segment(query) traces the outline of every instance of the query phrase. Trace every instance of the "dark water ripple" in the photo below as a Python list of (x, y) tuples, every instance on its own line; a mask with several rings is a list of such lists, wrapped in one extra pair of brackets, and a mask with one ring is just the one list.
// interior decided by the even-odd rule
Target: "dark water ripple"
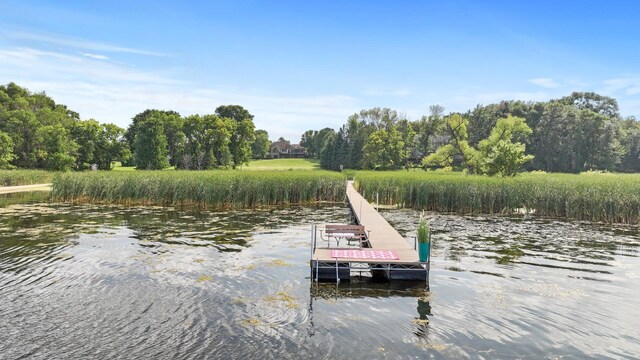
[[(343, 207), (300, 208), (223, 212), (194, 212), (148, 207), (134, 208), (48, 204), (29, 198), (1, 201), (0, 216), (0, 359), (124, 358), (149, 359), (258, 358), (297, 359), (376, 358), (635, 358), (640, 352), (637, 330), (640, 326), (640, 236), (637, 228), (561, 222), (541, 219), (516, 219), (430, 215), (434, 235), (431, 292), (419, 283), (373, 283), (366, 276), (343, 284), (309, 284), (309, 224), (348, 221), (348, 211)], [(386, 211), (383, 215), (411, 241), (419, 214), (409, 210)]]

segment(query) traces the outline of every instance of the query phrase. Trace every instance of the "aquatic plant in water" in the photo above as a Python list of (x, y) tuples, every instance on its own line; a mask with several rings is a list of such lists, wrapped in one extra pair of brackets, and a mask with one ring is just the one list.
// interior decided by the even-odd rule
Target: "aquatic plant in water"
[(583, 220), (596, 222), (640, 224), (640, 174), (563, 174), (527, 173), (511, 178), (500, 178), (451, 172), (380, 172), (364, 171), (356, 173), (355, 182), (356, 188), (372, 201), (378, 193), (380, 203), (384, 205), (394, 205), (422, 210), (466, 214), (532, 214), (548, 217)]
[(191, 206), (205, 209), (228, 208), (251, 208), (275, 205), (292, 204), (305, 204), (321, 202), (342, 202), (345, 196), (345, 178), (342, 174), (326, 171), (265, 171), (255, 172), (233, 171), (137, 171), (133, 172), (112, 172), (66, 173), (56, 175), (52, 187), (52, 196), (53, 200), (89, 203), (115, 203), (129, 205)]

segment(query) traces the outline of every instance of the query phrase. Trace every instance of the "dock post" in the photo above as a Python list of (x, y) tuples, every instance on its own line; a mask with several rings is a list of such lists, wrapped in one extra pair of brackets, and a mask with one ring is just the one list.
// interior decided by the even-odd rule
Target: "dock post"
[[(314, 222), (312, 222), (311, 227), (311, 250), (310, 263), (313, 264), (313, 257), (315, 250), (315, 226)], [(311, 277), (313, 280), (313, 266), (311, 266)]]
[(426, 284), (428, 290), (429, 288), (430, 266), (430, 260), (433, 249), (431, 241), (431, 233), (430, 229), (428, 234), (429, 244), (429, 250), (427, 259), (427, 263), (425, 267), (426, 271)]
[(336, 283), (339, 283), (340, 281), (339, 275), (338, 264), (338, 258), (336, 258)]
[(379, 194), (380, 193), (376, 192), (376, 211), (379, 211)]
[(313, 256), (315, 248), (315, 227), (314, 223), (312, 221), (311, 228), (311, 258), (313, 258)]

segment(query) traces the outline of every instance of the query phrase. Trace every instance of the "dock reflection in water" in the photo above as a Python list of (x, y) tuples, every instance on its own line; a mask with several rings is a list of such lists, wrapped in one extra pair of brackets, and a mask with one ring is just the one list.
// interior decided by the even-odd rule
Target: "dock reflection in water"
[[(575, 357), (632, 357), (640, 353), (640, 344), (634, 334), (640, 326), (639, 236), (637, 228), (526, 219), (433, 215), (434, 242), (430, 292), (426, 292), (423, 284), (373, 283), (366, 278), (340, 284), (312, 284), (309, 278), (309, 224), (348, 221), (347, 207), (294, 208), (224, 212), (193, 212), (162, 208), (102, 206), (75, 206), (37, 202), (4, 201), (0, 211), (0, 352), (3, 358), (84, 358), (88, 357), (165, 358), (387, 358), (432, 356), (436, 358)], [(384, 211), (386, 219), (406, 237), (413, 236), (419, 213), (411, 210)]]

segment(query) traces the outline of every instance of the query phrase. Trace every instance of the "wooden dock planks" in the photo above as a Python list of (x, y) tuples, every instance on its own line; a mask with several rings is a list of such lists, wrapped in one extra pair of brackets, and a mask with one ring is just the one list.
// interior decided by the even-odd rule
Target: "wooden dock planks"
[[(372, 250), (394, 250), (398, 254), (399, 260), (366, 260), (360, 259), (340, 258), (339, 262), (354, 262), (374, 264), (378, 263), (391, 264), (420, 264), (417, 251), (376, 211), (374, 207), (365, 200), (355, 189), (351, 181), (347, 183), (347, 195), (348, 201), (359, 224), (364, 226), (367, 231), (370, 231), (368, 239)], [(316, 248), (312, 259), (322, 262), (334, 262), (337, 260), (331, 257), (331, 249), (321, 248)]]

